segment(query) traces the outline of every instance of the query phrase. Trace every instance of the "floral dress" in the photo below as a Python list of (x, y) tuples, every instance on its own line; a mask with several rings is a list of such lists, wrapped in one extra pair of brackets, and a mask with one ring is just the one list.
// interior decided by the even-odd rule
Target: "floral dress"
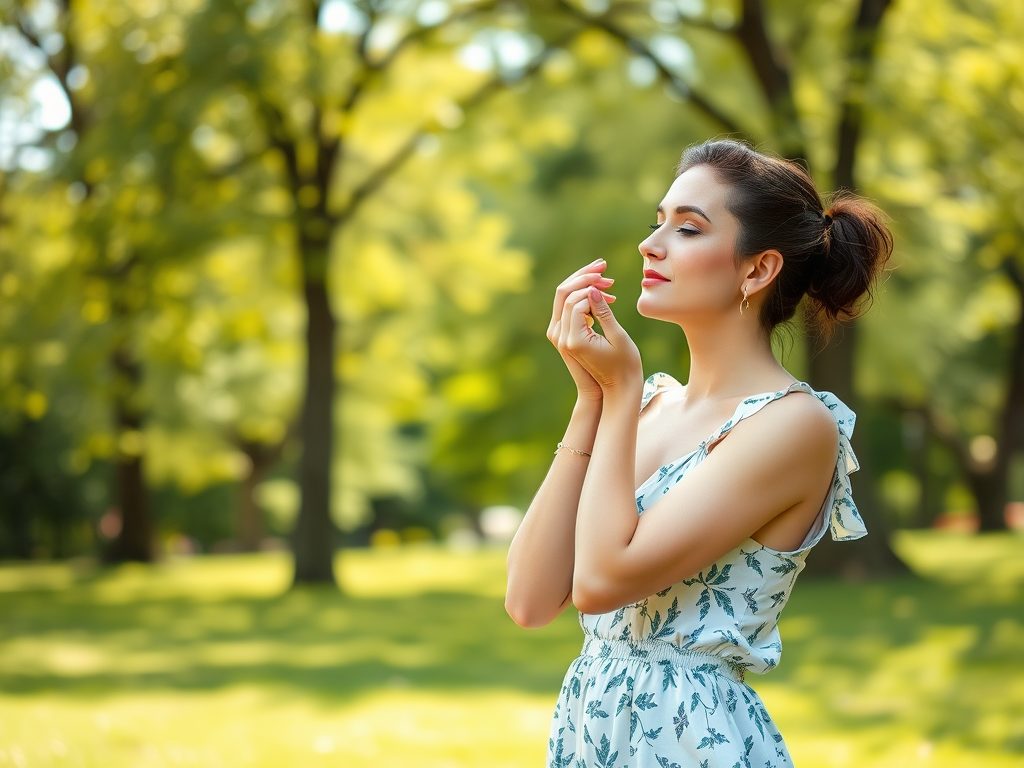
[[(860, 467), (850, 445), (856, 415), (831, 392), (817, 392), (804, 382), (796, 382), (784, 390), (757, 395), (741, 401), (732, 417), (691, 453), (665, 465), (635, 491), (640, 515), (698, 464), (735, 424), (790, 392), (803, 391), (817, 396), (831, 411), (840, 429), (838, 457), (831, 490), (802, 546), (793, 552), (778, 552), (749, 539), (708, 568), (641, 601), (605, 614), (579, 614), (585, 636), (582, 651), (566, 673), (551, 725), (547, 758), (549, 768), (777, 768), (793, 765), (784, 741), (758, 695), (743, 681), (747, 672), (765, 674), (779, 663), (782, 646), (777, 623), (810, 548), (829, 530), (834, 540), (854, 540), (867, 534), (852, 498), (848, 475)], [(661, 372), (646, 380), (641, 408), (662, 388), (681, 385)]]

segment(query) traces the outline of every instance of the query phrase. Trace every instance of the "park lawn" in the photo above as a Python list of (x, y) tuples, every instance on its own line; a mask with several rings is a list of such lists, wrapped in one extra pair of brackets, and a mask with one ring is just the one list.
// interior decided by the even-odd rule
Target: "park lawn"
[[(578, 651), (581, 632), (571, 612), (543, 630), (518, 629), (503, 612), (504, 556), (502, 551), (453, 552), (425, 546), (341, 553), (338, 566), (345, 591), (327, 588), (286, 591), (290, 566), (284, 554), (204, 557), (98, 571), (87, 562), (52, 565), (0, 565), (0, 767), (75, 766), (142, 768), (165, 766), (404, 768), (494, 768), (542, 766), (549, 717), (565, 668)], [(971, 537), (916, 532), (896, 539), (897, 547), (920, 575), (878, 583), (801, 581), (783, 617), (782, 634), (786, 647), (781, 666), (765, 678), (752, 677), (801, 768), (1023, 767), (1024, 757), (1024, 536), (1011, 534)]]

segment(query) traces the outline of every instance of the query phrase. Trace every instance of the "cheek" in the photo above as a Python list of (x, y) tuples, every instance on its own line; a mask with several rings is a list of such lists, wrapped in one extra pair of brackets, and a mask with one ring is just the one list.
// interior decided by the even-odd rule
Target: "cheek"
[(677, 263), (678, 267), (673, 270), (673, 274), (678, 276), (676, 288), (694, 304), (707, 307), (718, 306), (731, 300), (735, 291), (736, 273), (732, 251), (709, 239), (689, 249)]
[(692, 247), (673, 261), (672, 268), (673, 281), (669, 286), (642, 292), (637, 305), (638, 311), (645, 316), (656, 316), (675, 311), (720, 311), (731, 306), (736, 300), (736, 272), (732, 252), (709, 243), (701, 247)]

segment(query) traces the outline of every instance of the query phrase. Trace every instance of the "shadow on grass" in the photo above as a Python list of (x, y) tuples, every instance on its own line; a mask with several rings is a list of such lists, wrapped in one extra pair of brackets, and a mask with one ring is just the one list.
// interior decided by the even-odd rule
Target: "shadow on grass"
[[(517, 628), (506, 615), (500, 598), (456, 589), (378, 596), (347, 596), (328, 588), (297, 590), (273, 597), (222, 595), (204, 589), (154, 598), (139, 590), (112, 601), (106, 587), (119, 577), (106, 573), (57, 589), (0, 591), (0, 692), (10, 697), (49, 694), (83, 698), (156, 691), (207, 691), (236, 686), (261, 686), (286, 696), (313, 696), (330, 705), (348, 703), (370, 691), (398, 687), (436, 691), (510, 690), (554, 697), (569, 661), (577, 655), (582, 636), (574, 613), (568, 611), (546, 629), (529, 631)], [(798, 585), (783, 617), (782, 633), (785, 649), (781, 666), (767, 676), (747, 679), (754, 687), (796, 698), (813, 709), (814, 717), (873, 738), (882, 725), (894, 723), (932, 741), (954, 738), (964, 745), (1024, 752), (1024, 620), (1019, 583), (987, 584), (982, 577), (950, 582), (913, 578), (862, 584), (806, 580)]]
[(268, 599), (235, 599), (198, 603), (185, 599), (165, 599), (152, 604), (103, 605), (82, 599), (77, 591), (0, 594), (0, 629), (4, 660), (0, 661), (0, 690), (8, 694), (50, 692), (72, 695), (100, 695), (118, 691), (156, 689), (199, 690), (244, 684), (283, 686), (341, 701), (374, 688), (408, 686), (438, 689), (502, 688), (541, 693), (555, 690), (567, 664), (579, 649), (579, 628), (568, 616), (541, 632), (528, 632), (513, 625), (498, 599), (454, 593), (428, 593), (406, 598), (352, 598), (328, 589), (307, 589)]

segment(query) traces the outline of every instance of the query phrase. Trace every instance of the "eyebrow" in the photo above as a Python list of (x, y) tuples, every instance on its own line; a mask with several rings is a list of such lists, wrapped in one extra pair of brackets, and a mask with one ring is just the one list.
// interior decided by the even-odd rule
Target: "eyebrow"
[[(695, 213), (705, 219), (709, 224), (712, 223), (708, 216), (698, 207), (689, 205), (682, 205), (675, 208), (675, 214)], [(663, 207), (659, 205), (656, 212), (662, 214), (664, 213)]]

